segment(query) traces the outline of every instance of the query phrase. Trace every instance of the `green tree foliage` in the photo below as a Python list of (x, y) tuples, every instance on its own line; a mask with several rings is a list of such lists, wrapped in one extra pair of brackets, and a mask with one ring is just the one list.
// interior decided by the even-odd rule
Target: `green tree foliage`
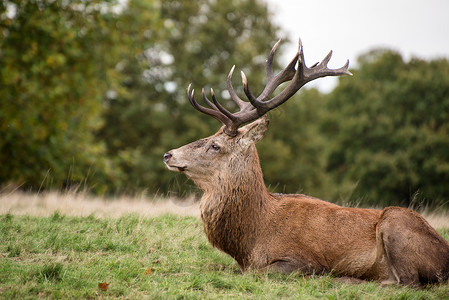
[(102, 125), (101, 115), (103, 96), (107, 83), (105, 72), (110, 62), (107, 54), (112, 42), (107, 29), (113, 3), (101, 1), (50, 1), (24, 0), (22, 1), (3, 1), (0, 5), (0, 143), (0, 183), (14, 183), (28, 189), (36, 189), (48, 187), (58, 188), (75, 183), (87, 182), (94, 176), (99, 188), (112, 180), (115, 173), (108, 160), (104, 158), (105, 148), (94, 139), (93, 132)]
[[(115, 1), (9, 0), (0, 3), (0, 185), (12, 183), (25, 189), (56, 188), (83, 183), (96, 191), (131, 192), (147, 189), (149, 193), (188, 192), (192, 185), (183, 176), (167, 171), (162, 161), (163, 152), (216, 132), (220, 125), (216, 120), (195, 110), (187, 101), (186, 88), (191, 82), (196, 91), (195, 96), (201, 103), (201, 88), (205, 87), (206, 95), (212, 86), (220, 101), (232, 111), (236, 110), (226, 91), (226, 77), (233, 64), (237, 66), (233, 84), (244, 99), (238, 70), (244, 69), (253, 93), (261, 92), (266, 81), (265, 61), (269, 51), (279, 34), (279, 28), (270, 22), (271, 14), (262, 0), (208, 1), (166, 0), (128, 0), (124, 6)], [(447, 60), (424, 61), (416, 59), (406, 62), (397, 52), (382, 50), (361, 56), (353, 77), (341, 77), (336, 89), (328, 95), (313, 89), (304, 89), (281, 107), (269, 113), (272, 123), (267, 135), (258, 146), (267, 185), (275, 192), (302, 192), (331, 200), (356, 201), (367, 205), (410, 204), (413, 199), (436, 205), (449, 199), (449, 121), (449, 64)], [(274, 68), (279, 69), (279, 52)]]
[(272, 191), (287, 193), (303, 192), (314, 196), (329, 199), (332, 195), (327, 189), (329, 179), (325, 171), (325, 159), (324, 152), (328, 143), (320, 130), (319, 123), (323, 113), (323, 102), (326, 96), (315, 89), (302, 89), (300, 93), (269, 114), (271, 122), (269, 131), (262, 141), (258, 145), (261, 162), (266, 181)]
[[(208, 94), (211, 86), (225, 106), (229, 104), (227, 93), (222, 93), (226, 88), (226, 77), (233, 64), (244, 69), (254, 90), (261, 90), (265, 80), (265, 60), (276, 38), (278, 28), (270, 23), (270, 16), (265, 4), (260, 1), (249, 0), (227, 1), (188, 1), (170, 0), (168, 1), (153, 1), (153, 6), (158, 7), (163, 24), (157, 31), (140, 20), (132, 18), (139, 14), (141, 10), (135, 7), (145, 1), (130, 1), (128, 9), (122, 13), (122, 19), (129, 15), (130, 20), (123, 23), (139, 22), (151, 42), (142, 45), (140, 50), (125, 58), (117, 65), (123, 78), (122, 85), (113, 91), (114, 97), (108, 98), (108, 108), (104, 115), (105, 125), (98, 135), (99, 139), (104, 139), (108, 146), (109, 155), (115, 158), (124, 171), (120, 189), (126, 191), (138, 188), (147, 188), (151, 192), (180, 192), (193, 185), (185, 184), (185, 176), (177, 176), (167, 170), (162, 161), (162, 155), (169, 150), (213, 133), (220, 125), (217, 121), (196, 111), (187, 100), (186, 86), (191, 83), (196, 90), (196, 98), (200, 102), (202, 86)], [(238, 73), (234, 82), (236, 87), (241, 85)]]
[(339, 192), (352, 200), (360, 199), (363, 203), (373, 205), (410, 205), (415, 200), (428, 204), (440, 204), (449, 199), (449, 189), (447, 185), (449, 181), (449, 77), (449, 61), (441, 59), (428, 62), (416, 58), (406, 63), (400, 54), (392, 51), (380, 50), (369, 53), (359, 58), (359, 69), (355, 70), (353, 78), (342, 78), (339, 85), (329, 96), (326, 107), (327, 115), (321, 126), (328, 137), (333, 142), (328, 155), (327, 170), (332, 173)]

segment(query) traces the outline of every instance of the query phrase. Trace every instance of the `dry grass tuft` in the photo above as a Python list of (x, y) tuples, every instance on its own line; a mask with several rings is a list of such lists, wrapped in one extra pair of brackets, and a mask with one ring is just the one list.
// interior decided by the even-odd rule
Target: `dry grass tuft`
[(423, 212), (423, 217), (429, 222), (432, 227), (441, 229), (444, 228), (449, 228), (449, 213), (447, 212), (443, 213), (431, 212), (430, 213), (426, 212), (424, 214)]
[(69, 216), (86, 216), (93, 215), (97, 217), (120, 217), (126, 214), (137, 214), (142, 216), (151, 217), (166, 214), (171, 214), (183, 216), (199, 216), (199, 210), (198, 203), (191, 198), (183, 200), (172, 198), (134, 198), (122, 197), (115, 199), (106, 199), (92, 196), (82, 193), (67, 192), (67, 193), (50, 192), (34, 194), (18, 192), (0, 194), (0, 214), (10, 213), (14, 215), (49, 216), (56, 212)]
[[(15, 191), (10, 193), (0, 193), (0, 214), (10, 213), (14, 215), (49, 216), (56, 212), (69, 216), (86, 216), (93, 215), (97, 217), (120, 217), (126, 214), (136, 214), (147, 217), (152, 217), (167, 214), (171, 214), (183, 216), (200, 216), (199, 205), (193, 198), (182, 199), (170, 198), (150, 198), (142, 197), (138, 198), (122, 197), (115, 199), (107, 199), (88, 195), (84, 193), (74, 192), (59, 193), (57, 192), (50, 192), (34, 194)], [(449, 217), (447, 212), (440, 213), (434, 212), (424, 212), (423, 215), (430, 224), (435, 228), (449, 228)]]

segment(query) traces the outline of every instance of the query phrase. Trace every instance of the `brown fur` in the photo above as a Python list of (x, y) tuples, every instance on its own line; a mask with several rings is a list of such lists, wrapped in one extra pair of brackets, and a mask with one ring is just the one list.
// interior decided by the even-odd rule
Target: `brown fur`
[(269, 193), (265, 186), (257, 152), (254, 144), (262, 138), (268, 126), (268, 119), (264, 117), (239, 129), (237, 137), (231, 137), (223, 133), (223, 128), (214, 135), (168, 152), (164, 158), (169, 169), (182, 172), (196, 183), (204, 192), (200, 206), (206, 235), (213, 246), (231, 255), (244, 271), (249, 268), (285, 272), (299, 271), (305, 274), (317, 274), (331, 272), (337, 275), (415, 286), (448, 279), (449, 273), (449, 244), (418, 214), (405, 208), (391, 207), (381, 210), (343, 207), (304, 195), (282, 195)]

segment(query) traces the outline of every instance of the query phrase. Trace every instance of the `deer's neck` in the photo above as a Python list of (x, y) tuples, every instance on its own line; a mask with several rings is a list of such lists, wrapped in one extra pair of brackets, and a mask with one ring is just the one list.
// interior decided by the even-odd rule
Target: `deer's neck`
[(226, 174), (225, 178), (217, 178), (218, 184), (209, 189), (205, 189), (201, 204), (201, 214), (207, 236), (212, 245), (220, 249), (234, 257), (241, 266), (245, 267), (251, 251), (257, 238), (260, 234), (260, 230), (264, 227), (270, 211), (269, 193), (265, 186), (257, 152), (254, 147), (253, 151), (249, 157), (239, 158), (234, 163), (239, 166), (230, 174)]

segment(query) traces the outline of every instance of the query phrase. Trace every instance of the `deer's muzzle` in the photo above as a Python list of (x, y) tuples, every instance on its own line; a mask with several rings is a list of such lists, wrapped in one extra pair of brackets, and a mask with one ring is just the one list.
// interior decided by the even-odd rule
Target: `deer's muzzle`
[(169, 152), (168, 152), (164, 154), (163, 158), (164, 162), (168, 168), (169, 170), (174, 171), (182, 172), (186, 170), (184, 169), (187, 169), (187, 166), (180, 166), (176, 165), (176, 161), (173, 165), (173, 161), (172, 163), (171, 160), (173, 156), (173, 154)]

